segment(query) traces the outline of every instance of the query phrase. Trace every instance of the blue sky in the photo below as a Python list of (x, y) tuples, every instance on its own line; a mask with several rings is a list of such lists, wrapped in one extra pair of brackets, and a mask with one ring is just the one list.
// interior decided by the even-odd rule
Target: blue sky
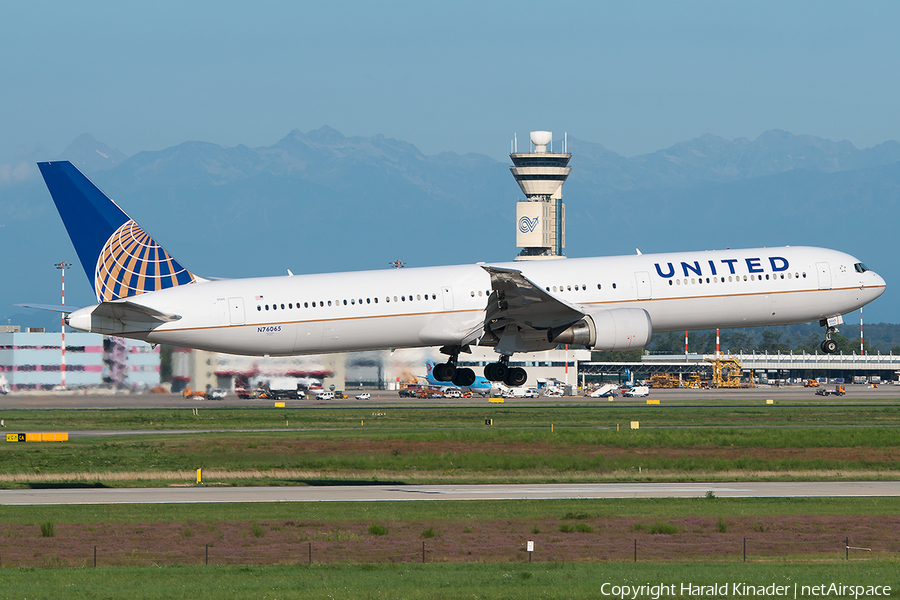
[(654, 151), (708, 132), (727, 138), (754, 137), (771, 128), (851, 142), (862, 148), (900, 137), (900, 35), (900, 3), (770, 2), (173, 2), (6, 2), (0, 12), (1, 109), (0, 165), (38, 151), (53, 157), (84, 131), (129, 155), (196, 139), (226, 145), (269, 146), (295, 127), (305, 132), (327, 124), (350, 136), (381, 134), (411, 142), (426, 154), (480, 152), (505, 161), (511, 136), (542, 128), (598, 143), (627, 156)]

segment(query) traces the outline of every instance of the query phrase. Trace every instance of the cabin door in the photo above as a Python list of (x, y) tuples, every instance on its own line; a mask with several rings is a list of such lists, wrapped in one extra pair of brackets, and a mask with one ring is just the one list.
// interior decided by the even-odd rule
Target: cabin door
[(829, 262), (818, 262), (816, 264), (818, 276), (818, 281), (819, 289), (832, 289), (832, 282)]
[(443, 305), (445, 310), (452, 310), (454, 306), (452, 291), (451, 287), (443, 287), (442, 290)]
[(648, 272), (636, 272), (635, 275), (637, 294), (637, 298), (640, 300), (649, 300), (651, 297), (651, 286), (649, 274)]
[(244, 305), (242, 297), (234, 297), (228, 299), (229, 306), (230, 325), (243, 325), (245, 321)]

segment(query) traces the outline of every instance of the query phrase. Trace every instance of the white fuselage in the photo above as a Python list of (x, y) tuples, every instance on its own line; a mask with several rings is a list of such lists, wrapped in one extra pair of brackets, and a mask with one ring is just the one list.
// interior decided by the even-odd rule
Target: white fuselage
[[(457, 344), (470, 339), (483, 328), (487, 301), (491, 291), (491, 277), (479, 264), (437, 267), (208, 281), (152, 292), (129, 298), (131, 302), (182, 318), (147, 330), (125, 328), (115, 334), (160, 343), (245, 355), (288, 355)], [(874, 272), (858, 268), (858, 259), (834, 250), (806, 247), (780, 247), (505, 263), (490, 265), (517, 270), (555, 297), (588, 311), (606, 308), (633, 307), (645, 309), (651, 317), (653, 331), (664, 331), (772, 325), (808, 322), (850, 312), (877, 298), (885, 289), (884, 280)], [(95, 306), (75, 311), (67, 320), (72, 327), (91, 331), (90, 312)]]

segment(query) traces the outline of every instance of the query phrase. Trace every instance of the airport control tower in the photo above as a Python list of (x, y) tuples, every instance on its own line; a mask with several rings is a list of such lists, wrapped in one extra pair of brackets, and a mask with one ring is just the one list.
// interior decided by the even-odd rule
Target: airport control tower
[(539, 260), (564, 258), (565, 238), (565, 209), (562, 199), (562, 186), (571, 170), (567, 165), (571, 157), (563, 143), (563, 153), (552, 153), (552, 131), (533, 131), (530, 135), (532, 153), (518, 153), (515, 140), (510, 157), (514, 165), (510, 170), (526, 197), (526, 201), (517, 202), (516, 223), (517, 231), (516, 235), (517, 247), (522, 249), (515, 260)]

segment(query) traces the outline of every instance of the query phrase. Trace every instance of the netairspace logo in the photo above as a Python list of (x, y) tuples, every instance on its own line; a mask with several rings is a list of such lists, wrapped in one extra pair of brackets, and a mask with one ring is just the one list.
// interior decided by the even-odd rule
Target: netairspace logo
[(533, 232), (539, 221), (540, 216), (533, 219), (531, 219), (527, 216), (522, 216), (519, 220), (518, 228), (521, 233), (525, 234)]
[(729, 582), (710, 584), (678, 583), (666, 584), (620, 585), (607, 582), (601, 585), (600, 591), (602, 596), (614, 598), (634, 600), (638, 598), (648, 598), (655, 600), (669, 596), (706, 597), (728, 597), (739, 598), (743, 597), (804, 598), (832, 597), (839, 598), (862, 598), (891, 596), (891, 586), (877, 585), (851, 585), (840, 583), (825, 583), (817, 585), (801, 585), (796, 583), (792, 585), (764, 584), (753, 584), (742, 582)]

